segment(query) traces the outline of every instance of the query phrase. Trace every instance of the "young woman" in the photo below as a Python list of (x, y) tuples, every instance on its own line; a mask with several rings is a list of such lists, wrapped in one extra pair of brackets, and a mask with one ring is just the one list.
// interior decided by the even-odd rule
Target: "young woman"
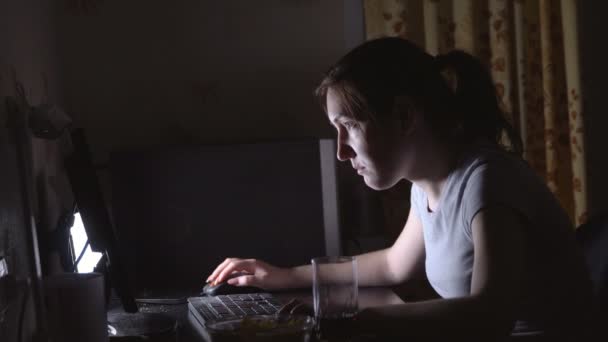
[[(424, 275), (441, 298), (385, 307), (362, 310), (356, 318), (367, 323), (358, 325), (379, 330), (386, 326), (403, 327), (403, 335), (430, 336), (438, 333), (485, 337), (507, 336), (517, 326), (527, 325), (542, 330), (553, 340), (557, 338), (579, 340), (589, 313), (591, 289), (583, 261), (576, 247), (571, 222), (545, 184), (521, 158), (522, 146), (517, 134), (503, 116), (491, 77), (479, 61), (464, 52), (456, 51), (435, 58), (408, 41), (397, 38), (383, 38), (364, 43), (343, 57), (329, 70), (316, 92), (331, 123), (337, 131), (337, 159), (348, 161), (369, 187), (377, 190), (388, 189), (402, 179), (412, 182), (410, 212), (402, 233), (390, 248), (358, 256), (359, 284), (363, 286), (386, 286), (406, 283)], [(238, 286), (252, 285), (267, 289), (307, 287), (311, 285), (311, 267), (307, 265), (288, 269), (278, 268), (258, 260), (229, 258), (217, 267), (207, 281), (222, 282), (234, 271), (243, 271), (248, 274), (227, 281)]]

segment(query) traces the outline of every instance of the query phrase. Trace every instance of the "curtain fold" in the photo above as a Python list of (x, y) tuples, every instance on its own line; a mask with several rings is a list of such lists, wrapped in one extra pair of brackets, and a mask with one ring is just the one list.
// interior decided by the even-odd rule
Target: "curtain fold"
[(582, 98), (581, 92), (582, 88), (581, 73), (580, 66), (577, 18), (577, 5), (575, 0), (561, 0), (561, 10), (564, 52), (564, 60), (565, 70), (568, 118), (569, 122), (571, 162), (570, 167), (572, 171), (573, 183), (573, 191), (577, 223), (583, 223), (587, 218), (587, 198), (586, 163), (584, 141), (584, 134)]
[(445, 53), (455, 48), (466, 51), (480, 58), (490, 69), (495, 82), (498, 94), (508, 118), (520, 132), (524, 145), (524, 157), (536, 172), (541, 176), (569, 214), (575, 226), (585, 223), (587, 216), (587, 197), (582, 98), (577, 25), (577, 0), (417, 0), (364, 0), (364, 6), (367, 40), (385, 36), (397, 36), (409, 39), (422, 46), (433, 55)]

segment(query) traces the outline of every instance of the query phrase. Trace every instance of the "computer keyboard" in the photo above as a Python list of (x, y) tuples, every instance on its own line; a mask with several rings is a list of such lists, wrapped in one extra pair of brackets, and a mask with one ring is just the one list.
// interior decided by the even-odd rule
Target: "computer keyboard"
[(279, 310), (282, 304), (271, 294), (267, 293), (253, 293), (251, 294), (243, 294), (221, 295), (213, 297), (200, 297), (200, 300), (194, 306), (198, 312), (205, 320), (214, 319), (226, 319), (250, 316), (274, 314)]

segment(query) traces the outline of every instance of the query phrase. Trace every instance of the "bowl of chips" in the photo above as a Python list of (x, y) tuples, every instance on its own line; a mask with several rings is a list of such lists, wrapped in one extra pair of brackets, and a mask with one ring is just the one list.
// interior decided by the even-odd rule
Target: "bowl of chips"
[(297, 315), (280, 316), (274, 315), (261, 315), (234, 319), (214, 320), (206, 322), (206, 329), (213, 342), (240, 342), (244, 341), (261, 342), (267, 341), (288, 342), (309, 342), (314, 325), (314, 320), (311, 316)]

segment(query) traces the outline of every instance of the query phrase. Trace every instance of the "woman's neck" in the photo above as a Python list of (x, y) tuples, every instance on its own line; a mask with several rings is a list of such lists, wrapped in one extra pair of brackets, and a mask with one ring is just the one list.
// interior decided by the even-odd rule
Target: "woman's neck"
[(461, 155), (461, 151), (458, 147), (453, 145), (435, 143), (437, 144), (429, 144), (425, 152), (419, 156), (421, 168), (418, 173), (422, 176), (412, 181), (424, 191), (428, 199), (428, 207), (429, 211), (436, 211), (443, 190), (450, 174), (454, 169)]

